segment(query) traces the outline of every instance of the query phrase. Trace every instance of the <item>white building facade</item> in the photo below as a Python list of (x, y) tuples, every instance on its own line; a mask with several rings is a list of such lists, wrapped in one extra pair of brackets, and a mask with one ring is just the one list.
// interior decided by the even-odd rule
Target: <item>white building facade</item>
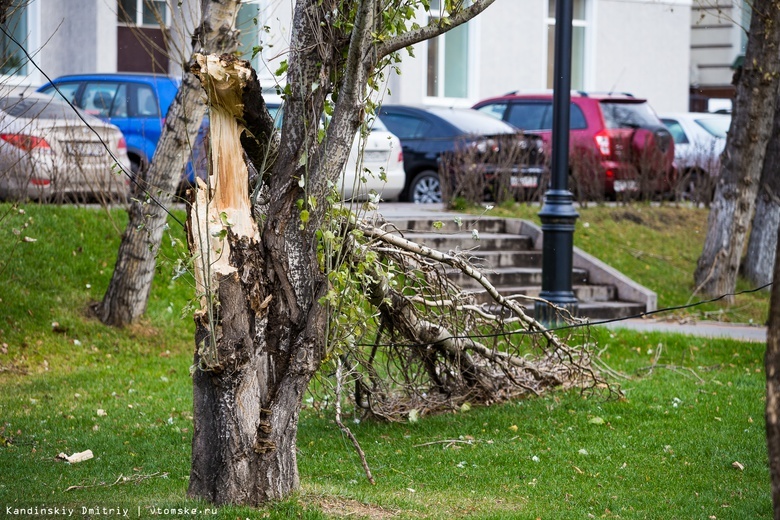
[[(470, 106), (478, 100), (512, 91), (537, 91), (551, 89), (555, 0), (498, 0), (473, 21), (436, 39), (415, 45), (413, 58), (402, 50), (401, 75), (390, 74), (388, 102), (405, 104)], [(123, 0), (28, 0), (14, 13), (8, 25), (10, 34), (23, 44), (46, 75), (53, 77), (69, 73), (132, 71), (164, 71), (180, 75), (199, 2), (191, 0)], [(658, 111), (687, 110), (691, 76), (691, 40), (692, 0), (574, 0), (573, 90), (627, 92), (648, 99)], [(242, 50), (251, 58), (254, 48), (263, 49), (252, 60), (265, 87), (269, 85), (288, 47), (292, 0), (248, 0), (242, 5), (237, 24), (242, 31)], [(6, 84), (34, 87), (45, 82), (45, 77), (27, 60), (6, 35), (2, 35), (2, 64), (0, 71)], [(430, 16), (440, 15), (440, 0), (431, 0), (431, 12), (418, 11), (418, 23), (427, 23)], [(166, 31), (159, 30), (160, 19), (169, 27)]]

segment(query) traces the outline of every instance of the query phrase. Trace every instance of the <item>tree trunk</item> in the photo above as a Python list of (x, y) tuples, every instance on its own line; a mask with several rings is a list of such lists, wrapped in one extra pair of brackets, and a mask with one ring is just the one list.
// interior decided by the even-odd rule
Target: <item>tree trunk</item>
[[(240, 136), (247, 119), (243, 113), (242, 88), (254, 89), (243, 97), (261, 99), (259, 83), (245, 62), (211, 56), (199, 61), (200, 76), (209, 93), (213, 151), (212, 190), (201, 182), (189, 221), (189, 241), (196, 263), (196, 278), (202, 298), (202, 310), (196, 314), (196, 345), (194, 385), (194, 433), (189, 494), (219, 504), (229, 503), (255, 505), (285, 497), (299, 486), (295, 448), (298, 418), (304, 393), (324, 354), (325, 309), (317, 303), (327, 285), (316, 258), (312, 231), (306, 232), (293, 196), (295, 183), (287, 186), (269, 208), (261, 236), (250, 209), (248, 169), (244, 163)], [(266, 133), (249, 127), (250, 135), (262, 136)], [(208, 75), (215, 70), (219, 84)]]
[(744, 65), (736, 82), (737, 90), (733, 116), (718, 182), (708, 221), (708, 229), (703, 250), (694, 275), (696, 288), (704, 294), (717, 296), (734, 292), (738, 273), (749, 227), (754, 211), (758, 184), (774, 120), (780, 62), (777, 57), (780, 52), (780, 0), (757, 0), (754, 5)]
[(768, 145), (761, 176), (755, 212), (752, 223), (743, 272), (746, 278), (757, 286), (765, 285), (773, 281), (773, 272), (777, 242), (778, 230), (780, 223), (780, 175), (778, 175), (778, 164), (780, 164), (780, 105), (775, 110), (773, 132)]
[[(206, 110), (200, 86), (193, 74), (185, 73), (179, 90), (166, 115), (166, 122), (150, 167), (138, 177), (128, 211), (129, 221), (123, 236), (111, 281), (102, 301), (93, 306), (94, 313), (104, 324), (120, 327), (134, 322), (145, 313), (155, 269), (156, 257), (160, 245), (168, 214), (167, 209), (176, 191)], [(228, 52), (236, 47), (236, 37), (232, 25), (240, 0), (206, 0), (201, 4), (202, 22), (193, 38), (193, 47), (197, 50), (209, 52)]]
[[(766, 404), (765, 415), (767, 442), (771, 483), (771, 493), (775, 519), (780, 520), (780, 284), (773, 284), (771, 294), (767, 340), (767, 347), (765, 355), (766, 385)], [(780, 279), (780, 255), (775, 251), (774, 279)], [(780, 244), (780, 239), (775, 241)]]

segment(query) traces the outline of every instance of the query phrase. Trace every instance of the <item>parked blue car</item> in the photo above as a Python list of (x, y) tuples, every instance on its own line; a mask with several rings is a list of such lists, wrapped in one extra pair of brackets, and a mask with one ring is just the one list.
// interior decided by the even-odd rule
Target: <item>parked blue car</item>
[[(164, 75), (133, 73), (96, 73), (61, 76), (39, 88), (39, 92), (56, 96), (55, 85), (66, 99), (79, 108), (119, 127), (124, 134), (133, 171), (136, 172), (150, 164), (155, 152), (163, 127), (166, 114), (179, 89), (180, 79)], [(205, 121), (201, 128), (192, 153), (192, 159), (187, 165), (182, 181), (183, 186), (194, 183), (196, 173), (205, 179), (206, 165), (205, 141), (209, 126)]]

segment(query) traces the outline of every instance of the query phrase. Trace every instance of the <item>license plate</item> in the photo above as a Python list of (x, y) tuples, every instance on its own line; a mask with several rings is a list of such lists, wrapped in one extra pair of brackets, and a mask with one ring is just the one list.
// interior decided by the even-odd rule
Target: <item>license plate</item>
[(69, 155), (78, 156), (91, 156), (89, 157), (99, 156), (105, 153), (105, 149), (101, 143), (85, 142), (69, 142), (65, 144), (66, 153)]
[(388, 161), (389, 155), (389, 151), (379, 150), (372, 150), (363, 152), (363, 161), (366, 163), (383, 163)]
[(637, 181), (629, 181), (615, 180), (614, 183), (614, 192), (636, 191), (638, 190)]
[(538, 177), (534, 176), (523, 176), (517, 177), (513, 176), (510, 181), (511, 187), (515, 188), (519, 187), (528, 188), (536, 188), (538, 185)]

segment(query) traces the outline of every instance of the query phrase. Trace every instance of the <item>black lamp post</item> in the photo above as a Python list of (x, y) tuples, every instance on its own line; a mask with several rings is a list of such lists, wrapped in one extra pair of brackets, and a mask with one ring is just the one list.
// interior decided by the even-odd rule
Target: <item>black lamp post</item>
[[(543, 245), (542, 288), (540, 297), (575, 314), (578, 308), (577, 300), (572, 290), (573, 236), (578, 215), (573, 204), (573, 195), (568, 189), (570, 108), (573, 0), (557, 0), (555, 11), (555, 32), (554, 65), (551, 185), (545, 194), (542, 208), (539, 214), (542, 223)], [(544, 324), (553, 325), (561, 320), (555, 308), (544, 302), (535, 302), (535, 318)]]

